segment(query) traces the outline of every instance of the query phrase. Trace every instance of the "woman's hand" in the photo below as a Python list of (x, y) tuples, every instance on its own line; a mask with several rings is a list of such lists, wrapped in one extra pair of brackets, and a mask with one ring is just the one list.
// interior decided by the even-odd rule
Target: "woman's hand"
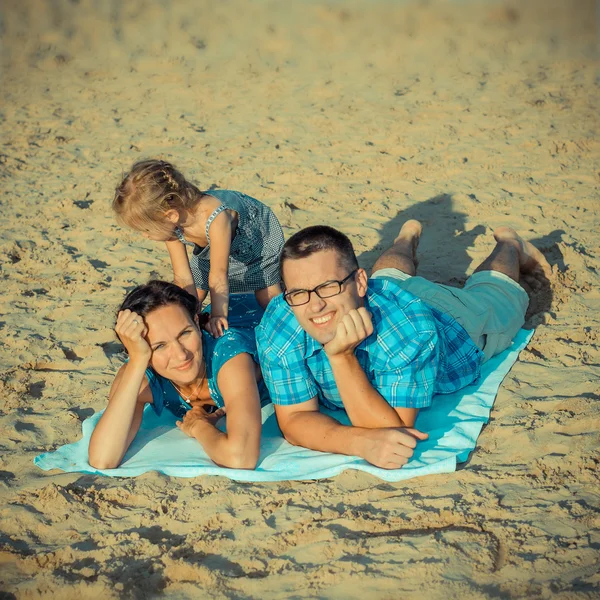
[(138, 361), (148, 363), (151, 357), (152, 351), (144, 336), (147, 334), (148, 330), (143, 318), (136, 313), (127, 309), (119, 312), (115, 329), (118, 336), (128, 352), (131, 361)]
[(190, 437), (196, 437), (194, 434), (194, 429), (198, 423), (206, 423), (214, 427), (215, 427), (219, 419), (225, 415), (225, 410), (221, 408), (211, 413), (206, 412), (201, 406), (195, 406), (184, 415), (183, 421), (177, 421), (176, 424), (178, 428)]
[(205, 328), (214, 338), (218, 338), (223, 335), (225, 330), (229, 329), (227, 318), (222, 316), (211, 316), (205, 326)]

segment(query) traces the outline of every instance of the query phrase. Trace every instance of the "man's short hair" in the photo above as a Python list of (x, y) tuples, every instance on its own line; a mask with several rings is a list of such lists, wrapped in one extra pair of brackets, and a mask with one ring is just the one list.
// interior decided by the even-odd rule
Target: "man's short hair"
[(282, 275), (284, 262), (289, 259), (296, 259), (305, 258), (317, 252), (327, 250), (336, 250), (339, 257), (340, 265), (347, 268), (349, 272), (359, 267), (357, 259), (350, 239), (343, 233), (329, 226), (320, 225), (305, 228), (295, 234), (286, 241), (280, 255), (280, 267)]

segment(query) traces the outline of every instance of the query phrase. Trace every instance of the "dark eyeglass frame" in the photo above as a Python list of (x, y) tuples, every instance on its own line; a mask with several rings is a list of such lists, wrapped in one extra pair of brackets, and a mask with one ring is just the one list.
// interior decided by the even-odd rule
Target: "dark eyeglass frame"
[[(318, 285), (312, 289), (302, 289), (284, 293), (283, 298), (289, 306), (295, 307), (304, 305), (310, 302), (311, 294), (314, 292), (319, 298), (323, 299), (332, 297), (338, 295), (342, 292), (343, 284), (345, 283), (358, 272), (358, 268), (354, 270), (342, 280), (330, 280)], [(296, 303), (291, 303), (290, 298), (291, 295), (300, 293), (301, 292), (309, 293), (306, 302)], [(334, 283), (338, 284), (338, 291), (334, 293), (323, 296), (319, 291), (321, 289)]]

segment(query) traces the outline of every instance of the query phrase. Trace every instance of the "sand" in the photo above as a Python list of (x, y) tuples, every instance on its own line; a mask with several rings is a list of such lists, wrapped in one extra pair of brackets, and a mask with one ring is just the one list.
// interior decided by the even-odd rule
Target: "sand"
[[(409, 3), (366, 0), (342, 2), (121, 2), (4, 0), (1, 10), (1, 223), (0, 514), (0, 598), (309, 598), (590, 598), (599, 596), (598, 443), (600, 384), (599, 131), (598, 20), (593, 1)], [(82, 420), (105, 405), (109, 384), (122, 359), (112, 328), (114, 312), (125, 290), (154, 276), (170, 277), (168, 258), (163, 248), (117, 226), (109, 208), (114, 186), (134, 160), (154, 155), (174, 162), (200, 186), (242, 190), (273, 207), (288, 235), (309, 224), (332, 223), (353, 237), (362, 265), (368, 268), (408, 217), (422, 220), (421, 274), (441, 282), (459, 284), (491, 248), (494, 226), (512, 225), (545, 252), (554, 268), (549, 288), (536, 293), (528, 321), (537, 334), (502, 386), (490, 421), (468, 463), (456, 473), (391, 484), (352, 471), (325, 481), (243, 485), (223, 478), (175, 479), (151, 473), (134, 480), (42, 472), (31, 463), (36, 454), (79, 439)]]

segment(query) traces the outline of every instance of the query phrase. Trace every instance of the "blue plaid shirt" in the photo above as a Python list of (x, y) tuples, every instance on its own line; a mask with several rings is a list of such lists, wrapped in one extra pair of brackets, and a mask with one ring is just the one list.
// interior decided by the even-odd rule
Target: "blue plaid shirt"
[[(358, 361), (374, 388), (393, 407), (424, 408), (431, 404), (433, 394), (453, 392), (473, 382), (479, 375), (483, 354), (472, 341), (466, 332), (452, 317), (429, 306), (390, 280), (382, 279), (370, 279), (364, 305), (372, 315), (374, 333), (359, 344), (354, 352)], [(273, 403), (280, 405), (291, 405), (305, 402), (315, 397), (327, 408), (343, 408), (327, 355), (322, 345), (311, 337), (301, 327), (281, 294), (271, 301), (256, 331), (257, 342), (262, 373)]]

